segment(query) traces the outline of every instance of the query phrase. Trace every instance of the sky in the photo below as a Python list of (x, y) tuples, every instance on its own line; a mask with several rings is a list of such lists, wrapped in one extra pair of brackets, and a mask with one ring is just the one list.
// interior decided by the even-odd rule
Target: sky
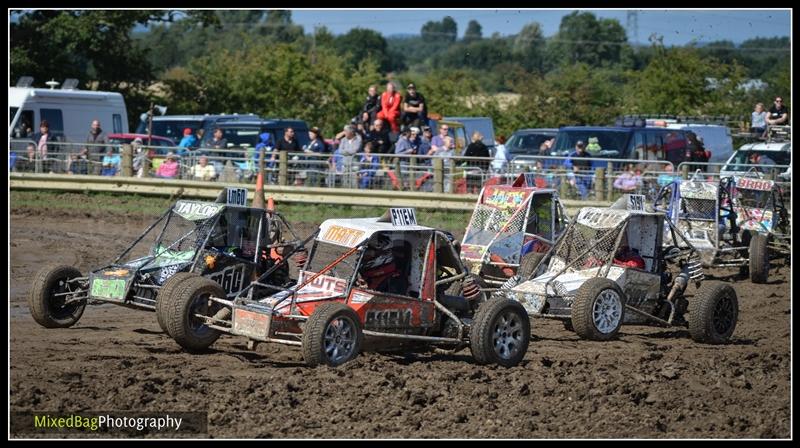
[[(545, 37), (549, 37), (557, 31), (562, 17), (573, 10), (473, 10), (434, 9), (430, 10), (292, 10), (292, 20), (304, 27), (307, 34), (316, 26), (325, 26), (335, 34), (342, 34), (355, 27), (368, 28), (381, 32), (385, 36), (400, 34), (419, 34), (422, 25), (429, 20), (439, 20), (448, 15), (454, 18), (458, 25), (459, 38), (461, 37), (469, 21), (475, 19), (482, 25), (484, 38), (497, 32), (504, 36), (518, 33), (525, 24), (535, 21), (541, 23)], [(646, 45), (652, 32), (663, 36), (665, 45), (683, 45), (693, 42), (701, 43), (722, 40), (729, 40), (738, 43), (754, 37), (781, 37), (790, 35), (791, 25), (791, 14), (789, 10), (638, 10), (638, 42)], [(587, 10), (602, 18), (615, 18), (625, 27), (627, 23), (627, 10)], [(632, 30), (628, 30), (629, 41), (633, 43), (637, 41)]]

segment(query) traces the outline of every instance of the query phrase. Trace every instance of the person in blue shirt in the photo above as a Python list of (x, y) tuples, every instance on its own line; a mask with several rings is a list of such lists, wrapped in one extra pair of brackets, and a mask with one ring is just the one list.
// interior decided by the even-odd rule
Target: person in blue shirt
[(116, 175), (120, 165), (120, 156), (113, 153), (113, 148), (108, 148), (106, 155), (102, 158), (102, 163), (101, 176), (114, 176)]
[(180, 148), (177, 152), (179, 156), (185, 155), (190, 150), (188, 149), (196, 147), (197, 139), (193, 132), (191, 128), (185, 128), (183, 133), (183, 137), (177, 146)]
[(372, 154), (372, 150), (373, 142), (369, 141), (365, 144), (363, 150), (364, 152), (360, 158), (359, 163), (359, 171), (356, 173), (359, 180), (359, 188), (364, 189), (369, 188), (374, 176), (379, 168), (379, 161), (378, 157)]

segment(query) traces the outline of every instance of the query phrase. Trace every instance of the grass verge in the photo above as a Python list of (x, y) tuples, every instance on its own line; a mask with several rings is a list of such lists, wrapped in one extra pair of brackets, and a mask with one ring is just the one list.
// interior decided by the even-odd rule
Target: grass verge
[[(78, 211), (97, 216), (112, 214), (148, 218), (155, 218), (166, 210), (174, 200), (169, 198), (134, 195), (118, 195), (106, 193), (64, 193), (41, 191), (21, 191), (15, 190), (10, 193), (10, 211), (30, 209), (54, 212), (74, 212)], [(319, 224), (326, 219), (335, 218), (352, 218), (380, 216), (387, 210), (381, 207), (361, 206), (342, 206), (313, 204), (276, 203), (276, 209), (287, 218), (288, 222), (301, 222)], [(452, 231), (464, 230), (472, 213), (460, 211), (422, 210), (417, 210), (419, 224)]]

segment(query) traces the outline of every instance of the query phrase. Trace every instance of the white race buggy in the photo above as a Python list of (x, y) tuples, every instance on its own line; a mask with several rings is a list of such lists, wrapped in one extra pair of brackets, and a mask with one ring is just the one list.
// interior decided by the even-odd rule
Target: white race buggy
[[(609, 208), (583, 208), (542, 262), (534, 278), (502, 293), (520, 301), (531, 316), (559, 319), (583, 338), (593, 340), (608, 340), (616, 336), (622, 324), (651, 324), (688, 327), (691, 337), (698, 342), (725, 343), (735, 330), (738, 313), (737, 293), (727, 283), (703, 281), (702, 266), (692, 245), (686, 241), (678, 247), (663, 248), (662, 243), (665, 227), (675, 241), (684, 238), (665, 217), (664, 213), (644, 211), (644, 196), (625, 195)], [(690, 312), (684, 293), (691, 280), (697, 285)]]

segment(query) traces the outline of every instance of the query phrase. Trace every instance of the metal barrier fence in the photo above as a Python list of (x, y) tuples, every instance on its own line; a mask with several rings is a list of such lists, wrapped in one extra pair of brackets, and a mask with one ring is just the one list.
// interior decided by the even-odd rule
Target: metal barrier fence
[[(724, 164), (685, 162), (675, 167), (670, 161), (632, 159), (580, 158), (580, 168), (575, 168), (577, 158), (550, 156), (520, 156), (501, 166), (492, 158), (361, 153), (350, 155), (337, 152), (327, 154), (272, 152), (265, 152), (265, 184), (271, 185), (467, 194), (477, 194), (484, 183), (495, 177), (500, 182), (512, 181), (519, 173), (530, 173), (537, 187), (557, 189), (564, 199), (612, 201), (624, 193), (635, 193), (653, 197), (662, 187), (676, 178), (689, 178), (696, 168), (707, 169), (709, 177), (719, 177), (719, 170)], [(82, 174), (94, 175), (251, 183), (256, 179), (259, 153), (252, 147), (219, 149), (201, 148), (189, 151), (185, 148), (119, 144), (49, 143), (46, 151), (41, 151), (33, 140), (11, 140), (9, 172)], [(167, 161), (169, 151), (175, 154), (174, 161)]]

